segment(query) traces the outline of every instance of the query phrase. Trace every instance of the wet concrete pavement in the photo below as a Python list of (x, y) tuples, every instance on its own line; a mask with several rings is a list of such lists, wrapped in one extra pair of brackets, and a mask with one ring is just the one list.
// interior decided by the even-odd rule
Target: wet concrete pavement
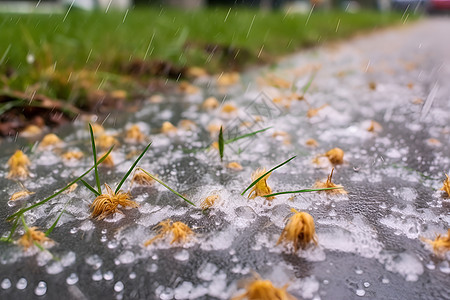
[[(48, 228), (69, 199), (66, 212), (51, 237), (57, 242), (49, 251), (59, 259), (53, 259), (47, 252), (25, 253), (17, 246), (1, 243), (0, 248), (0, 299), (32, 299), (43, 292), (41, 280), (46, 286), (43, 298), (100, 299), (226, 299), (239, 294), (239, 282), (255, 272), (281, 286), (288, 284), (288, 292), (301, 299), (448, 299), (449, 257), (436, 256), (420, 237), (433, 238), (436, 233), (445, 234), (450, 222), (450, 199), (440, 189), (446, 173), (450, 172), (450, 59), (450, 18), (433, 18), (310, 50), (288, 57), (275, 66), (250, 70), (242, 75), (236, 85), (221, 85), (213, 78), (198, 79), (199, 92), (164, 95), (161, 104), (153, 98), (135, 115), (112, 114), (103, 125), (108, 132), (116, 135), (121, 143), (113, 153), (117, 165), (112, 169), (102, 169), (102, 179), (115, 184), (132, 162), (128, 155), (133, 148), (123, 138), (124, 129), (135, 123), (153, 139), (152, 148), (139, 165), (157, 175), (198, 205), (208, 195), (217, 194), (221, 201), (206, 213), (189, 206), (160, 186), (132, 188), (131, 192), (140, 206), (103, 221), (92, 220), (89, 216), (90, 192), (80, 187), (75, 192), (62, 196), (26, 215), (28, 224)], [(86, 122), (78, 121), (56, 133), (67, 143), (64, 148), (80, 149), (88, 155), (79, 163), (66, 165), (57, 152), (26, 149), (32, 161), (31, 171), (36, 177), (24, 181), (25, 188), (37, 192), (26, 201), (39, 201), (93, 164), (88, 156), (89, 144)], [(272, 173), (268, 183), (275, 192), (294, 190), (311, 186), (328, 175), (332, 166), (326, 160), (317, 165), (313, 159), (334, 147), (345, 150), (344, 164), (336, 166), (333, 180), (348, 190), (348, 195), (332, 195), (317, 193), (278, 196), (269, 205), (261, 198), (250, 200), (239, 194), (251, 182), (250, 174), (259, 167), (270, 168), (296, 154), (297, 159)], [(292, 208), (308, 212), (315, 218), (319, 245), (294, 254), (276, 243)], [(154, 225), (167, 218), (185, 222), (198, 234), (184, 247), (163, 242), (144, 247), (143, 242), (155, 235)], [(221, 163), (216, 151), (185, 151), (208, 146), (214, 139), (206, 129), (213, 124), (224, 125), (226, 139), (267, 127), (272, 128), (251, 138), (227, 145), (225, 149), (225, 163)], [(0, 171), (3, 205), (0, 215), (3, 220), (27, 202), (6, 203), (12, 193), (18, 190), (18, 184), (6, 179), (7, 167)], [(159, 129), (165, 120), (177, 125), (182, 118), (194, 121), (196, 126), (168, 134), (160, 133)], [(29, 140), (20, 138), (1, 142), (7, 152), (1, 159), (3, 166), (14, 150), (26, 146)], [(201, 103), (209, 96), (214, 96), (222, 102), (218, 108), (205, 112)], [(236, 171), (224, 167), (231, 161), (239, 162), (244, 170)], [(314, 78), (302, 101), (299, 95), (314, 73)], [(8, 233), (10, 225), (2, 220), (0, 228), (2, 234)], [(316, 139), (318, 147), (310, 147), (305, 144), (308, 139)], [(236, 110), (224, 109), (230, 103)]]

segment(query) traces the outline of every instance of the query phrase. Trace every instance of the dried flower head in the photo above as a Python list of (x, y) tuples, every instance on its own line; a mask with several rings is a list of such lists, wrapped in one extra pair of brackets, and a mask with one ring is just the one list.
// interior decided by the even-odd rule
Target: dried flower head
[(101, 220), (108, 216), (117, 212), (122, 213), (118, 208), (119, 204), (122, 207), (130, 207), (135, 208), (139, 205), (134, 201), (130, 200), (132, 195), (119, 191), (115, 194), (109, 185), (105, 184), (106, 192), (97, 197), (91, 205), (90, 208), (92, 212), (91, 216), (97, 220)]
[(287, 145), (291, 144), (291, 137), (287, 132), (279, 130), (280, 131), (275, 131), (272, 135), (273, 138), (281, 140), (283, 143), (283, 144)]
[(84, 156), (83, 152), (79, 151), (71, 151), (64, 153), (62, 156), (63, 159), (68, 160), (79, 160)]
[(199, 88), (185, 81), (184, 81), (179, 84), (179, 90), (184, 93), (187, 94), (194, 94), (198, 93), (199, 89)]
[(10, 158), (8, 161), (8, 165), (10, 169), (9, 173), (7, 177), (12, 179), (14, 178), (19, 179), (23, 179), (27, 178), (29, 174), (28, 167), (30, 165), (30, 161), (26, 155), (20, 150), (17, 150)]
[[(106, 158), (105, 158), (101, 164), (103, 166), (109, 167), (113, 167), (115, 164), (111, 154), (110, 152)], [(99, 155), (99, 159), (100, 158), (107, 154), (105, 153), (103, 153)]]
[(20, 134), (24, 137), (30, 137), (39, 135), (42, 133), (42, 129), (39, 127), (35, 125), (31, 124), (32, 125), (29, 125), (22, 130)]
[(27, 190), (21, 190), (21, 191), (13, 193), (10, 198), (10, 201), (14, 201), (28, 197), (30, 195), (35, 194), (35, 192), (31, 192)]
[(170, 122), (167, 121), (163, 123), (161, 128), (161, 132), (165, 134), (172, 134), (177, 132), (177, 128)]
[(220, 129), (222, 126), (223, 125), (215, 124), (209, 124), (207, 128), (207, 129), (209, 132), (211, 136), (217, 136), (218, 132), (219, 134)]
[(184, 119), (179, 122), (179, 128), (180, 128), (187, 131), (192, 131), (196, 129), (197, 125), (194, 121), (186, 119)]
[(96, 139), (96, 143), (98, 147), (105, 150), (111, 148), (114, 144), (115, 146), (119, 145), (119, 143), (116, 138), (110, 135), (102, 134)]
[(426, 140), (426, 142), (429, 146), (438, 147), (442, 145), (442, 144), (438, 139), (434, 138), (430, 138)]
[(227, 168), (238, 171), (243, 170), (243, 167), (237, 162), (231, 162), (227, 164)]
[(144, 135), (137, 124), (133, 125), (127, 130), (125, 139), (129, 142), (134, 143), (140, 143), (145, 141), (147, 137)]
[(376, 133), (381, 132), (383, 128), (382, 127), (378, 122), (371, 120), (371, 122), (368, 128), (367, 129), (368, 132), (371, 132)]
[(154, 237), (144, 243), (144, 246), (147, 246), (153, 243), (156, 239), (161, 239), (171, 234), (172, 238), (170, 244), (177, 243), (184, 243), (193, 235), (193, 231), (185, 224), (181, 222), (173, 222), (169, 219), (161, 222), (155, 227), (158, 227), (158, 234)]
[(201, 77), (208, 76), (208, 74), (206, 70), (202, 68), (198, 67), (190, 67), (189, 69), (188, 67), (187, 73), (189, 76), (196, 77), (196, 78)]
[(222, 107), (221, 111), (224, 113), (232, 113), (237, 111), (237, 108), (234, 104), (230, 103), (225, 103)]
[(446, 192), (448, 197), (450, 197), (450, 180), (448, 175), (446, 174), (445, 173), (446, 177), (446, 178), (443, 183), (443, 187), (439, 190), (445, 191)]
[(338, 188), (340, 189), (325, 190), (324, 192), (328, 193), (337, 194), (347, 194), (347, 190), (346, 192), (341, 185), (337, 185), (332, 182), (332, 178), (334, 170), (334, 168), (333, 167), (330, 174), (325, 182), (317, 181), (314, 186), (314, 188)]
[(34, 245), (35, 242), (41, 244), (45, 242), (51, 242), (52, 240), (46, 236), (44, 232), (37, 230), (37, 227), (29, 227), (31, 228), (27, 228), (24, 234), (18, 241), (18, 243), (26, 249)]
[(132, 183), (135, 183), (141, 185), (147, 186), (152, 185), (155, 181), (152, 177), (141, 171), (140, 171), (136, 173), (135, 173), (132, 179)]
[(448, 229), (447, 234), (447, 236), (443, 236), (440, 234), (436, 235), (436, 236), (435, 240), (423, 239), (422, 240), (428, 243), (433, 246), (433, 249), (436, 254), (441, 255), (445, 254), (446, 252), (450, 250), (450, 229)]
[(307, 112), (307, 117), (310, 118), (311, 118), (317, 115), (319, 112), (321, 110), (328, 106), (328, 104), (325, 104), (317, 108), (310, 108)]
[(318, 146), (318, 142), (314, 139), (311, 138), (307, 140), (306, 139), (305, 144), (310, 147), (314, 147), (314, 148)]
[(56, 135), (52, 133), (45, 135), (41, 142), (39, 146), (41, 148), (46, 148), (60, 144), (62, 144), (62, 140)]
[(240, 76), (239, 73), (235, 72), (232, 72), (228, 73), (222, 73), (217, 79), (217, 84), (221, 86), (227, 86), (232, 85), (236, 83), (240, 80)]
[[(272, 173), (269, 173), (260, 180), (254, 185), (250, 191), (249, 195), (249, 199), (253, 199), (259, 196), (263, 196), (268, 195), (272, 193), (272, 189), (268, 186), (267, 181), (267, 180), (271, 174)], [(261, 176), (265, 173), (266, 173), (266, 169), (264, 168), (262, 169), (258, 169), (254, 172), (253, 172), (251, 176), (252, 182), (259, 178)], [(274, 197), (268, 197), (265, 199), (270, 200), (274, 199)]]
[(370, 89), (372, 90), (376, 90), (377, 86), (377, 84), (375, 82), (371, 81), (372, 82), (368, 82), (370, 83), (368, 84)]
[(202, 201), (200, 206), (202, 209), (203, 210), (207, 209), (213, 206), (218, 199), (219, 199), (219, 195), (213, 194), (208, 196)]
[(102, 135), (104, 134), (105, 130), (103, 126), (99, 124), (95, 123), (93, 124), (91, 124), (93, 131), (95, 136)]
[(214, 97), (209, 97), (203, 102), (202, 107), (205, 110), (209, 110), (216, 109), (219, 105), (219, 101)]
[(342, 149), (338, 148), (333, 148), (324, 154), (324, 156), (326, 156), (332, 164), (342, 164), (344, 161), (343, 156), (344, 158), (344, 152)]
[(305, 212), (299, 212), (292, 208), (291, 211), (295, 214), (290, 217), (288, 222), (283, 230), (279, 239), (277, 245), (284, 241), (287, 242), (292, 242), (295, 253), (299, 248), (304, 249), (311, 241), (317, 245), (317, 238), (315, 234), (315, 229), (314, 220), (312, 216)]
[(286, 291), (287, 285), (283, 286), (282, 288), (278, 288), (274, 287), (270, 280), (262, 280), (258, 275), (257, 278), (249, 283), (246, 287), (246, 292), (242, 295), (231, 298), (231, 300), (245, 300), (243, 299), (252, 300), (295, 300), (296, 298), (291, 295)]

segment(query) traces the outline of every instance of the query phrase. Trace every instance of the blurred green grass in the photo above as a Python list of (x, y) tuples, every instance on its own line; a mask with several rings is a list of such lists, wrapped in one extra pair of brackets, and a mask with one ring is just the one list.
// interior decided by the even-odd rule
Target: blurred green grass
[[(0, 89), (24, 91), (35, 83), (39, 92), (61, 99), (71, 98), (76, 103), (78, 98), (86, 97), (85, 92), (74, 93), (73, 89), (92, 88), (105, 83), (103, 76), (107, 74), (107, 82), (119, 85), (124, 82), (123, 72), (126, 66), (135, 60), (142, 62), (161, 60), (177, 67), (199, 66), (210, 72), (217, 72), (238, 69), (260, 62), (269, 62), (279, 57), (303, 48), (338, 39), (400, 22), (401, 14), (364, 11), (356, 13), (346, 13), (341, 11), (315, 12), (311, 14), (291, 14), (239, 8), (212, 8), (186, 12), (171, 8), (135, 8), (126, 12), (110, 11), (106, 13), (102, 11), (87, 12), (73, 9), (66, 15), (38, 15), (0, 14)], [(89, 88), (71, 78), (80, 70), (96, 74), (80, 76), (91, 82)], [(134, 85), (127, 78), (128, 85)], [(65, 85), (69, 80), (73, 83)]]

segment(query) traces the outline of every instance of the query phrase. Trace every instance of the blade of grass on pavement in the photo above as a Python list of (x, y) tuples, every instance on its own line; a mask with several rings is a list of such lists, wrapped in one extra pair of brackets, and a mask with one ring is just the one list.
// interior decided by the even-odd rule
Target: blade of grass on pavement
[(139, 168), (139, 169), (152, 178), (156, 181), (158, 182), (169, 190), (173, 193), (181, 198), (188, 203), (194, 206), (196, 206), (196, 205), (177, 192), (171, 188), (166, 184), (158, 178), (155, 176), (154, 176), (145, 170), (141, 168)]
[(94, 161), (95, 178), (98, 192), (101, 193), (101, 188), (99, 176), (98, 172), (97, 161), (97, 155), (95, 141), (92, 125), (89, 122), (89, 126), (91, 141), (92, 149)]
[(102, 195), (96, 190), (88, 183), (85, 180), (81, 179), (80, 178), (80, 182), (87, 188), (97, 196), (98, 196)]
[(134, 162), (122, 179), (117, 187), (115, 191), (115, 195), (119, 191), (125, 181), (131, 173), (136, 165), (145, 154), (148, 150), (152, 143), (151, 141), (139, 156)]
[(241, 139), (249, 137), (257, 134), (261, 132), (263, 132), (273, 127), (269, 127), (259, 130), (246, 134), (242, 135), (243, 136), (238, 136), (238, 137), (227, 140), (223, 143), (227, 144), (232, 143)]
[(51, 233), (54, 229), (62, 216), (65, 211), (66, 208), (70, 201), (70, 200), (68, 201), (67, 202), (55, 221), (51, 226), (45, 233), (46, 236), (50, 235)]
[(224, 148), (223, 130), (222, 126), (220, 128), (218, 140), (219, 153), (221, 162), (223, 162)]
[[(7, 220), (9, 221), (13, 219), (17, 216), (19, 216), (28, 211), (36, 207), (44, 204), (50, 200), (54, 198), (66, 190), (74, 184), (80, 180), (90, 172), (93, 170), (96, 165), (92, 166), (88, 170), (78, 177), (63, 188), (57, 192), (41, 201), (34, 204), (28, 207), (22, 209), (8, 217)], [(112, 150), (114, 146), (109, 149), (109, 150), (99, 161), (98, 159), (97, 165), (103, 162), (110, 153)]]
[(268, 174), (286, 164), (295, 158), (297, 156), (294, 156), (289, 159), (271, 169), (258, 178), (249, 185), (241, 194), (242, 195), (243, 195), (252, 187), (263, 178)]
[(311, 192), (322, 191), (338, 189), (342, 189), (344, 187), (333, 187), (331, 188), (326, 188), (308, 189), (304, 189), (295, 191), (291, 191), (279, 192), (266, 195), (263, 195), (263, 197), (270, 197), (285, 194), (289, 194), (302, 193)]

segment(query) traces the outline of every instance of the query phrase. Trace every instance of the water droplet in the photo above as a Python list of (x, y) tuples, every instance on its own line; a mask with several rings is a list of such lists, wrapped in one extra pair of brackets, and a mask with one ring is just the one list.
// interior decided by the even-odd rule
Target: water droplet
[(107, 229), (102, 229), (101, 232), (101, 234), (105, 235), (107, 233)]
[(102, 243), (107, 241), (107, 236), (106, 235), (102, 235), (100, 239), (100, 243), (101, 241)]
[(135, 256), (133, 252), (128, 250), (127, 250), (123, 252), (118, 256), (119, 261), (123, 264), (128, 264), (133, 263), (134, 259), (135, 261)]
[(17, 289), (22, 290), (26, 288), (28, 283), (27, 282), (26, 278), (23, 278), (23, 277), (19, 279), (16, 285), (16, 287)]
[(355, 273), (359, 275), (363, 274), (363, 270), (362, 270), (358, 268), (355, 270)]
[(240, 206), (242, 207), (237, 207), (235, 210), (236, 215), (244, 219), (254, 219), (256, 218), (256, 214), (252, 208), (248, 206)]
[(107, 281), (112, 280), (114, 277), (114, 275), (112, 271), (108, 271), (103, 274), (103, 278)]
[(103, 280), (102, 279), (103, 277), (100, 271), (101, 270), (97, 270), (92, 276), (92, 280), (97, 281)]
[(118, 242), (117, 240), (112, 240), (107, 243), (107, 247), (110, 249), (113, 249), (117, 247), (119, 243)]
[(73, 227), (70, 231), (71, 234), (74, 234), (78, 232), (78, 228)]
[(327, 285), (328, 283), (329, 285), (329, 281), (327, 280), (323, 280), (323, 284)]
[(369, 282), (365, 282), (363, 283), (364, 287), (368, 288), (371, 284)]
[(89, 257), (85, 260), (87, 264), (92, 266), (94, 269), (98, 269), (100, 268), (102, 264), (102, 259), (96, 254)]
[(365, 295), (366, 291), (365, 293), (365, 290), (361, 289), (357, 289), (356, 291), (356, 295), (361, 297)]
[(156, 264), (151, 264), (151, 265), (146, 267), (146, 270), (149, 272), (153, 273), (157, 271), (158, 267)]
[(180, 261), (187, 261), (189, 258), (189, 252), (187, 250), (183, 249), (184, 250), (178, 251), (178, 252), (174, 254), (174, 258)]
[(42, 296), (46, 294), (47, 290), (47, 286), (46, 282), (42, 281), (40, 281), (36, 287), (34, 291), (36, 296)]
[(443, 273), (448, 274), (450, 274), (450, 266), (448, 261), (443, 261), (439, 266), (439, 270)]
[(382, 283), (387, 284), (390, 282), (388, 278), (384, 277), (382, 279)]
[(434, 270), (436, 268), (435, 264), (431, 261), (425, 265), (427, 269), (428, 268), (430, 270)]
[(158, 259), (158, 255), (156, 254), (155, 253), (152, 257), (153, 260), (157, 260)]
[(119, 281), (117, 282), (116, 282), (114, 286), (114, 290), (115, 292), (119, 292), (123, 291), (124, 287), (124, 286), (123, 282)]
[(129, 278), (131, 279), (135, 279), (136, 278), (136, 274), (137, 273), (133, 272), (129, 274)]
[(78, 274), (72, 273), (66, 278), (66, 283), (69, 285), (73, 285), (77, 283), (79, 279), (77, 275)]
[(9, 289), (11, 286), (12, 285), (11, 282), (9, 278), (6, 278), (2, 280), (1, 284), (1, 288), (4, 289)]

